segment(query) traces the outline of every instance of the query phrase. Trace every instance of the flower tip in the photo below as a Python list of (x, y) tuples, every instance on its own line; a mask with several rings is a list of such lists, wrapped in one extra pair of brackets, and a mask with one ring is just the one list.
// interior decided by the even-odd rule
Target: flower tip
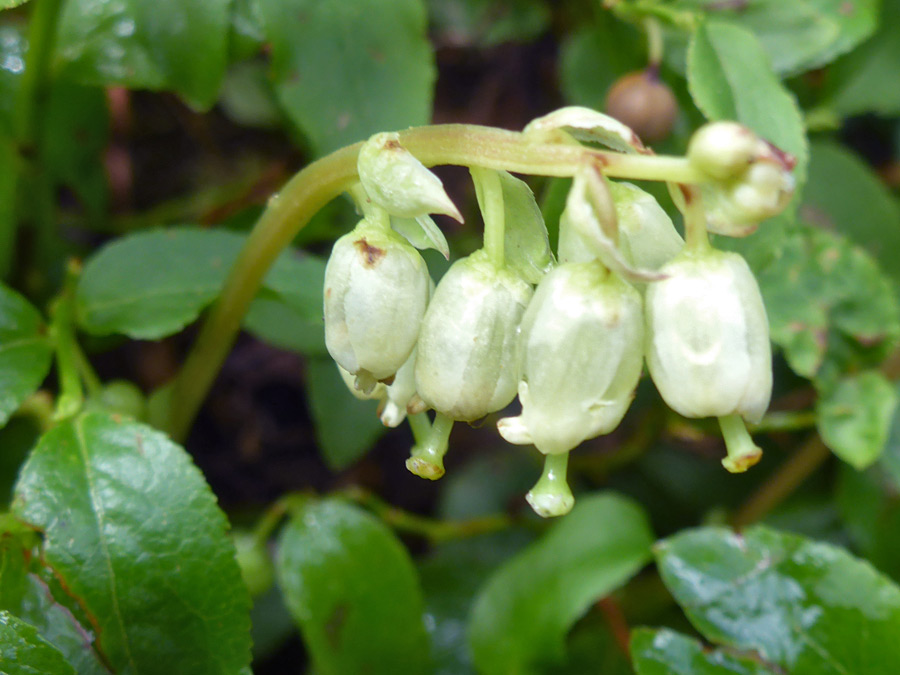
[(762, 450), (755, 446), (752, 450), (740, 455), (732, 456), (727, 456), (722, 459), (722, 465), (729, 473), (742, 473), (758, 463), (762, 456)]
[(544, 518), (555, 517), (564, 515), (570, 512), (574, 505), (574, 498), (571, 492), (562, 493), (531, 490), (526, 496), (526, 500), (535, 512), (538, 515)]
[(412, 456), (405, 461), (406, 468), (412, 473), (424, 479), (432, 480), (436, 480), (442, 477), (445, 472), (442, 462), (437, 463), (421, 457)]

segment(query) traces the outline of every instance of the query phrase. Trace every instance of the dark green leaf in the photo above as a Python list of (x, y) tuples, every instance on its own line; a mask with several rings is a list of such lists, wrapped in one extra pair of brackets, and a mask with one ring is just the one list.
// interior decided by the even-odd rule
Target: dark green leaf
[(487, 47), (510, 41), (523, 42), (533, 39), (546, 28), (550, 18), (548, 7), (543, 0), (428, 0), (429, 16), (438, 40), (454, 46), (472, 46)]
[(793, 675), (821, 675), (827, 673), (893, 674), (900, 659), (900, 589), (866, 563), (833, 546), (758, 526), (738, 535), (721, 528), (706, 528), (683, 532), (658, 545), (656, 551), (661, 577), (696, 628), (709, 640), (737, 649), (757, 652), (764, 661), (777, 665)]
[(24, 62), (27, 43), (24, 36), (16, 26), (0, 26), (0, 58), (5, 67), (0, 68), (0, 280), (9, 276), (15, 250), (15, 230), (17, 222), (15, 208), (19, 156), (14, 140), (14, 105), (24, 69)]
[(171, 673), (172, 663), (185, 672), (232, 674), (249, 662), (249, 599), (235, 559), (234, 547), (226, 533), (227, 522), (199, 471), (181, 448), (153, 429), (103, 413), (86, 413), (57, 426), (45, 434), (21, 472), (13, 507), (15, 515), (44, 533), (43, 558), (97, 625), (99, 647), (115, 669), (146, 673)]
[(637, 675), (775, 675), (775, 671), (765, 667), (757, 661), (725, 653), (719, 650), (708, 650), (697, 641), (676, 632), (666, 629), (655, 630), (640, 628), (632, 632), (630, 649), (633, 662)]
[[(898, 491), (900, 491), (900, 414), (895, 413), (892, 423), (883, 458), (883, 463), (892, 480)], [(894, 383), (894, 397), (900, 397), (900, 383)]]
[(9, 9), (17, 7), (23, 5), (30, 0), (0, 0), (0, 9)]
[(373, 401), (360, 401), (352, 395), (343, 381), (335, 364), (329, 357), (308, 359), (306, 380), (311, 414), (314, 421), (316, 438), (326, 463), (335, 470), (347, 467), (367, 452), (378, 438), (386, 431), (377, 414), (377, 403)]
[(772, 338), (783, 350), (791, 368), (804, 377), (815, 378), (827, 386), (842, 372), (880, 360), (900, 331), (900, 311), (892, 285), (868, 254), (837, 235), (808, 226), (800, 225), (784, 228), (777, 247), (768, 253), (768, 260), (752, 265), (757, 275), (768, 313)]
[[(95, 334), (122, 333), (137, 339), (156, 339), (177, 332), (194, 319), (218, 294), (246, 238), (234, 232), (185, 226), (139, 233), (118, 239), (87, 260), (76, 294), (78, 321), (84, 329)], [(315, 258), (297, 258), (285, 252), (270, 271), (263, 285), (300, 317), (313, 321), (320, 320), (323, 264)]]
[(612, 493), (580, 498), (572, 512), (560, 520), (537, 542), (502, 566), (489, 580), (481, 592), (473, 610), (469, 631), (469, 640), (474, 660), (480, 671), (487, 674), (529, 672), (541, 664), (561, 660), (564, 654), (566, 633), (591, 604), (619, 587), (640, 569), (649, 558), (653, 537), (643, 512), (636, 504)]
[(900, 33), (896, 30), (900, 17), (900, 0), (883, 0), (881, 8), (880, 29), (873, 37), (858, 49), (831, 65), (826, 73), (826, 105), (840, 116), (850, 116), (872, 111), (885, 116), (894, 116), (900, 113), (900, 88), (890, 85), (896, 77), (896, 67), (900, 59)]
[(0, 611), (0, 667), (5, 675), (75, 675), (75, 671), (59, 651), (39, 636), (35, 628), (5, 611)]
[(425, 622), (431, 637), (435, 675), (458, 675), (475, 671), (466, 637), (466, 628), (477, 592), (491, 573), (504, 561), (534, 540), (533, 534), (523, 529), (510, 529), (494, 534), (480, 536), (444, 544), (436, 548), (419, 566), (425, 598)]
[[(846, 2), (831, 0), (794, 0), (790, 2), (779, 0), (750, 0), (746, 2), (722, 4), (716, 0), (678, 0), (664, 3), (666, 10), (673, 13), (687, 12), (699, 19), (703, 17), (753, 32), (770, 58), (775, 72), (782, 76), (795, 74), (822, 66), (850, 50), (871, 35), (876, 28), (879, 3), (875, 0), (853, 0)], [(677, 67), (680, 62), (678, 51), (685, 38), (683, 29), (677, 28), (671, 32), (672, 43), (667, 55)], [(693, 21), (682, 19), (682, 26), (693, 25)]]
[(387, 12), (382, 0), (357, 0), (353, 2), (323, 2), (319, 0), (259, 0), (267, 37), (271, 46), (273, 75), (278, 97), (291, 119), (306, 136), (317, 154), (323, 154), (368, 137), (376, 132), (426, 124), (430, 118), (433, 80), (435, 76), (431, 49), (426, 37), (426, 18), (422, 0), (394, 0)]
[(855, 154), (834, 143), (818, 142), (812, 144), (808, 183), (804, 191), (801, 215), (807, 221), (828, 229), (833, 229), (865, 248), (878, 260), (885, 272), (893, 277), (896, 286), (900, 286), (900, 267), (897, 263), (896, 253), (900, 248), (900, 207), (886, 187), (866, 164)]
[(290, 522), (280, 537), (276, 564), (277, 576), (288, 606), (301, 629), (316, 672), (325, 675), (352, 673), (387, 674), (424, 672), (428, 656), (428, 646), (422, 618), (422, 597), (414, 567), (404, 547), (384, 524), (357, 507), (337, 500), (327, 500), (309, 505)]
[(41, 148), (43, 161), (57, 182), (71, 188), (95, 224), (105, 216), (108, 194), (106, 170), (102, 158), (109, 141), (109, 107), (104, 90), (94, 87), (87, 87), (59, 82), (51, 89), (44, 120)]
[(857, 469), (864, 469), (877, 460), (885, 448), (898, 400), (895, 388), (879, 371), (869, 371), (841, 379), (834, 388), (826, 392), (817, 402), (817, 425), (823, 440), (834, 453)]
[(322, 318), (312, 319), (298, 312), (294, 306), (285, 302), (280, 296), (264, 289), (250, 306), (243, 322), (244, 328), (257, 337), (276, 347), (309, 355), (322, 356), (327, 354), (324, 339), (324, 324)]
[(229, 54), (230, 60), (234, 63), (249, 59), (261, 49), (265, 41), (263, 23), (258, 0), (233, 0), (231, 7), (230, 21), (231, 29)]
[(193, 107), (205, 109), (215, 102), (226, 67), (231, 0), (158, 0), (150, 3), (139, 0), (123, 0), (97, 3), (92, 0), (70, 0), (63, 5), (59, 23), (57, 57), (64, 65), (66, 75), (85, 84), (104, 85), (117, 84), (133, 88), (176, 91)]
[(769, 51), (765, 50), (752, 33), (736, 25), (711, 21), (700, 25), (696, 30), (689, 48), (687, 73), (690, 92), (701, 111), (710, 119), (734, 119), (746, 125), (768, 140), (798, 158), (794, 175), (801, 186), (805, 180), (808, 155), (808, 146), (800, 113), (795, 100), (769, 67)]
[(4, 425), (22, 402), (40, 386), (50, 367), (52, 352), (52, 347), (47, 337), (41, 316), (35, 308), (16, 292), (0, 283), (0, 426)]

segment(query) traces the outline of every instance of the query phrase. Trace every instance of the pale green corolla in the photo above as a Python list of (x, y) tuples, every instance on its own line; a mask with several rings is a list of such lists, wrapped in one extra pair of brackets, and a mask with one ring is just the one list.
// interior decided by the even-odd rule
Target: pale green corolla
[(415, 345), (428, 301), (430, 278), (424, 261), (416, 250), (401, 237), (383, 224), (363, 219), (352, 232), (342, 237), (336, 242), (326, 268), (324, 298), (325, 335), (327, 349), (336, 362), (356, 377), (358, 387), (366, 392), (371, 391), (377, 381), (388, 379), (407, 361)]
[(522, 415), (500, 420), (497, 427), (507, 441), (518, 444), (532, 443), (545, 454), (565, 453), (586, 440), (612, 431), (620, 422), (630, 403), (641, 372), (643, 357), (643, 322), (641, 298), (635, 289), (595, 261), (562, 264), (542, 280), (522, 320), (517, 356), (521, 378), (518, 389)]
[(531, 286), (508, 269), (498, 269), (481, 249), (454, 264), (439, 282), (422, 323), (415, 370), (416, 390), (427, 405), (453, 420), (473, 421), (502, 408), (512, 401), (516, 394), (517, 374), (514, 365), (516, 334), (519, 323), (532, 294)]
[(686, 251), (661, 269), (667, 278), (649, 285), (645, 300), (647, 360), (649, 370), (655, 384), (667, 404), (678, 413), (690, 418), (739, 416), (751, 422), (758, 422), (768, 407), (772, 388), (772, 368), (767, 316), (756, 280), (743, 258), (734, 253), (707, 249), (696, 252)]

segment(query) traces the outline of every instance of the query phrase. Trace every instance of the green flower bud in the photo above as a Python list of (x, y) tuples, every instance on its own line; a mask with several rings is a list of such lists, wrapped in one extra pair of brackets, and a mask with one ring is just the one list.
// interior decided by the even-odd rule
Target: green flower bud
[(628, 261), (636, 268), (650, 270), (657, 270), (679, 253), (684, 245), (684, 241), (676, 229), (671, 219), (653, 196), (630, 183), (610, 181), (609, 185), (613, 198), (618, 219), (619, 235), (619, 245)]
[(417, 218), (432, 213), (447, 214), (462, 223), (462, 218), (459, 212), (444, 190), (440, 179), (402, 146), (397, 133), (378, 133), (371, 137), (360, 150), (357, 167), (361, 183), (373, 202), (383, 208), (391, 215), (408, 218)]
[(736, 122), (726, 121), (716, 121), (705, 125), (695, 132), (688, 145), (687, 156), (693, 166), (714, 179), (722, 180), (736, 177), (746, 171), (761, 151), (761, 139), (750, 129)]
[(542, 280), (522, 320), (518, 352), (521, 380), (518, 393), (522, 406), (521, 416), (499, 420), (498, 427), (504, 439), (517, 444), (533, 443), (544, 454), (566, 453), (587, 439), (611, 432), (620, 422), (631, 401), (641, 373), (643, 358), (643, 317), (640, 296), (636, 290), (596, 262), (562, 264)]
[(430, 280), (426, 266), (419, 253), (400, 236), (388, 228), (364, 219), (352, 232), (340, 238), (335, 244), (325, 272), (324, 308), (326, 347), (336, 362), (357, 377), (357, 386), (367, 393), (371, 391), (376, 381), (390, 378), (408, 359), (416, 343), (421, 322), (428, 301)]
[(439, 283), (426, 313), (419, 338), (415, 375), (417, 392), (426, 404), (454, 420), (474, 421), (509, 404), (516, 394), (517, 373), (514, 366), (516, 330), (532, 294), (531, 286), (509, 270), (498, 270), (490, 261), (485, 251), (481, 250), (453, 264)]
[(646, 293), (647, 362), (651, 376), (666, 403), (679, 414), (693, 418), (739, 415), (752, 422), (759, 421), (769, 404), (772, 386), (771, 351), (766, 313), (757, 283), (746, 262), (739, 255), (710, 249), (702, 252), (685, 252), (661, 269), (668, 278), (650, 285)]
[(404, 421), (412, 403), (414, 412), (421, 412), (413, 401), (419, 399), (416, 395), (415, 372), (415, 364), (418, 350), (414, 349), (409, 358), (397, 372), (392, 383), (386, 387), (384, 396), (379, 412), (380, 419), (384, 425), (393, 428), (398, 426)]

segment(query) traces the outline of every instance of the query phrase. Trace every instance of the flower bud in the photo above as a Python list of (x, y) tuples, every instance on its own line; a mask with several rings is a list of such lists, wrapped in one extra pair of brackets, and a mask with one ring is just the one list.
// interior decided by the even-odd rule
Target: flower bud
[(357, 377), (357, 385), (364, 391), (370, 392), (376, 381), (390, 378), (407, 360), (415, 345), (428, 300), (430, 280), (426, 266), (419, 253), (400, 236), (388, 228), (364, 219), (353, 231), (337, 240), (325, 270), (324, 310), (326, 347), (336, 362)]
[(402, 146), (397, 133), (378, 133), (371, 137), (361, 148), (357, 165), (360, 181), (373, 202), (385, 209), (390, 215), (408, 218), (416, 218), (431, 213), (447, 214), (462, 223), (462, 218), (459, 212), (444, 190), (440, 179)]
[(657, 270), (679, 253), (685, 244), (670, 218), (653, 196), (630, 183), (611, 181), (609, 185), (618, 217), (619, 243), (625, 257), (636, 269)]
[(769, 404), (772, 386), (771, 354), (766, 313), (757, 283), (745, 260), (735, 253), (708, 250), (701, 252), (685, 252), (661, 269), (667, 278), (649, 285), (646, 296), (647, 364), (653, 380), (666, 403), (679, 414), (692, 418), (739, 415), (751, 422), (759, 421)]
[(522, 320), (518, 350), (520, 373), (519, 395), (523, 411), (519, 417), (501, 419), (497, 427), (507, 441), (518, 444), (532, 443), (544, 454), (566, 453), (585, 440), (611, 432), (619, 423), (630, 403), (642, 369), (643, 353), (643, 319), (640, 294), (597, 262), (562, 264), (542, 280)]
[(532, 294), (531, 287), (511, 271), (496, 269), (484, 251), (480, 250), (454, 264), (440, 281), (422, 323), (415, 370), (416, 388), (420, 397), (431, 407), (456, 421), (473, 421), (504, 407), (515, 397), (517, 377), (514, 361), (517, 328)]
[(746, 171), (759, 153), (761, 140), (752, 130), (736, 122), (726, 121), (717, 121), (705, 125), (695, 132), (688, 145), (687, 156), (692, 165), (712, 178), (722, 180), (736, 177)]
[(406, 417), (410, 404), (416, 395), (415, 380), (415, 364), (417, 352), (414, 348), (411, 355), (395, 375), (393, 382), (386, 389), (379, 412), (380, 419), (385, 426), (394, 428), (400, 425)]

